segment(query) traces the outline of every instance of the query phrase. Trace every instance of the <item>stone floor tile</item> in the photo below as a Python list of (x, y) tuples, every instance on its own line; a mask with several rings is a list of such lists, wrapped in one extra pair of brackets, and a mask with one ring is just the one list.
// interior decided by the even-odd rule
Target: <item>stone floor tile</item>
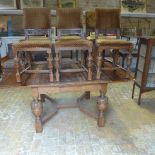
[[(136, 87), (135, 99), (131, 100), (132, 82), (126, 82), (128, 83), (113, 84), (109, 84), (107, 94), (109, 101), (108, 110), (105, 115), (106, 123), (104, 128), (98, 128), (96, 120), (93, 119), (84, 114), (78, 109), (61, 109), (56, 116), (55, 116), (48, 122), (44, 125), (44, 129), (42, 133), (35, 133), (34, 125), (35, 119), (31, 112), (30, 105), (32, 98), (30, 88), (23, 87), (19, 88), (6, 88), (0, 89), (0, 155), (71, 155), (123, 155), (154, 155), (155, 153), (155, 103), (154, 91), (142, 95), (142, 102), (141, 106), (137, 106), (138, 90)], [(62, 94), (55, 94), (54, 98), (61, 98), (65, 97), (68, 99), (72, 96), (76, 97), (81, 93), (64, 93)], [(93, 91), (93, 95), (99, 94)]]

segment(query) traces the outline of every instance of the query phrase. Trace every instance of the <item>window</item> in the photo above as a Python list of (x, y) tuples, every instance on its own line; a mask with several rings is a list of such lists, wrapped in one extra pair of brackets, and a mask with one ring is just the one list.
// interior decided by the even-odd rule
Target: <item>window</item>
[(0, 0), (0, 9), (16, 9), (16, 0)]
[(43, 0), (21, 0), (21, 10), (22, 8), (35, 7), (43, 7)]

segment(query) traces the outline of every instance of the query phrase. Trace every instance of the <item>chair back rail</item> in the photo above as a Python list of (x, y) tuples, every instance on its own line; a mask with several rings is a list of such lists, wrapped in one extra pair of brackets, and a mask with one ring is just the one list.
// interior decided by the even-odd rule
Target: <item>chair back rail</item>
[(57, 31), (58, 39), (62, 36), (73, 36), (71, 35), (77, 36), (81, 36), (79, 37), (84, 38), (84, 33), (83, 29), (77, 29), (79, 28), (75, 29), (58, 29)]

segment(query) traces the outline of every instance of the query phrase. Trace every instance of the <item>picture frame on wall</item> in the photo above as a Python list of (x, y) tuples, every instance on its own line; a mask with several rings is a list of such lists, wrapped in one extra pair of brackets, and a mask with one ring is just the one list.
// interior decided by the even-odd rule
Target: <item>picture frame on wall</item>
[(0, 9), (16, 9), (16, 0), (0, 0)]
[(58, 5), (52, 5), (56, 3), (52, 1), (54, 0), (44, 0), (44, 7), (47, 7), (51, 9), (56, 10), (57, 6)]
[(133, 12), (142, 13), (146, 13), (146, 8), (147, 0), (121, 0), (121, 12), (125, 12), (130, 13), (128, 12), (133, 13), (131, 12), (135, 13)]
[(60, 8), (75, 8), (76, 6), (76, 0), (57, 0), (57, 6)]
[(20, 1), (21, 5), (21, 9), (25, 8), (38, 7), (43, 7), (43, 0), (22, 0)]

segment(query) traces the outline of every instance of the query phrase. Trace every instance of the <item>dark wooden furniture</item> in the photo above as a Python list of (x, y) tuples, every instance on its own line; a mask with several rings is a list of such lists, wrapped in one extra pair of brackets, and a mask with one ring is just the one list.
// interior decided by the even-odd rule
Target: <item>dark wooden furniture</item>
[[(1, 52), (0, 54), (0, 80), (2, 77), (2, 70), (1, 57)], [(0, 46), (1, 48), (1, 43), (2, 43), (0, 39)]]
[[(94, 73), (91, 81), (89, 81), (88, 82), (86, 74), (88, 73), (82, 72), (72, 72), (69, 74), (65, 72), (64, 72), (62, 78), (61, 76), (61, 81), (52, 83), (49, 83), (48, 78), (48, 74), (32, 74), (30, 78), (27, 81), (26, 85), (32, 88), (33, 101), (32, 102), (32, 111), (35, 117), (35, 122), (36, 132), (42, 132), (44, 123), (46, 122), (57, 113), (59, 109), (64, 108), (78, 108), (83, 112), (96, 119), (97, 119), (98, 125), (100, 127), (104, 126), (105, 122), (105, 117), (104, 117), (107, 107), (107, 97), (105, 96), (107, 89), (108, 83), (114, 82), (127, 81), (129, 79), (125, 79), (126, 73), (126, 71), (121, 68), (115, 72), (109, 71), (102, 71), (101, 80), (95, 80), (96, 76), (95, 72), (96, 72), (94, 67), (92, 71)], [(76, 100), (75, 98), (70, 101), (68, 98), (66, 99), (60, 96), (61, 99), (58, 98), (56, 99), (51, 98), (52, 94), (59, 93), (65, 93), (67, 92), (80, 92), (81, 96)], [(91, 96), (91, 92), (99, 92), (99, 98), (98, 95), (93, 95), (94, 93)], [(76, 64), (77, 69), (78, 68), (78, 64)]]
[(0, 79), (2, 79), (2, 71), (1, 60), (1, 56), (0, 58)]
[(133, 85), (132, 96), (133, 99), (134, 95), (135, 86), (138, 86), (140, 89), (138, 101), (139, 106), (141, 102), (141, 97), (142, 93), (153, 90), (155, 90), (155, 37), (142, 37), (144, 38), (140, 38), (140, 42), (138, 52), (138, 59), (136, 67), (135, 80)]
[[(66, 8), (68, 9), (62, 8), (64, 9), (58, 9), (57, 12), (58, 25), (57, 28), (58, 39), (55, 44), (55, 55), (56, 53), (55, 59), (56, 77), (56, 81), (60, 81), (60, 73), (67, 72), (87, 72), (87, 79), (90, 80), (92, 79), (92, 70), (91, 72), (92, 64), (92, 54), (91, 56), (92, 50), (92, 46), (93, 46), (92, 42), (85, 39), (84, 38), (83, 28), (82, 21), (82, 10), (78, 8)], [(77, 51), (81, 51), (81, 56), (80, 61), (77, 61), (76, 64), (77, 63), (82, 67), (77, 69), (78, 68), (68, 69), (70, 68), (63, 69), (61, 64), (62, 64), (61, 52), (70, 51), (68, 50)], [(88, 51), (87, 58), (87, 65), (85, 64), (84, 59), (84, 52), (87, 51)], [(74, 66), (75, 62), (74, 62), (72, 62)]]
[[(1, 52), (0, 54), (0, 79), (2, 79), (2, 72), (1, 59)], [(1, 40), (0, 42), (0, 47), (1, 45)]]
[[(98, 53), (97, 60), (97, 79), (100, 79), (101, 75), (101, 69), (103, 69), (107, 70), (109, 68), (102, 67), (102, 62), (105, 63), (102, 61), (102, 57), (104, 54), (105, 50), (108, 50), (112, 52), (113, 64), (113, 69), (116, 70), (118, 66), (117, 67), (118, 61), (118, 53), (120, 49), (126, 49), (128, 52), (128, 71), (130, 71), (131, 59), (132, 45), (133, 44), (128, 41), (119, 39), (117, 38), (120, 38), (120, 10), (118, 9), (107, 9), (97, 8), (96, 11), (96, 29), (95, 31), (96, 35), (96, 39), (97, 55)], [(101, 35), (102, 33), (102, 37)], [(127, 76), (128, 78), (128, 75)]]
[[(112, 82), (125, 82), (130, 79), (125, 79), (126, 71), (121, 68), (114, 72), (110, 71), (102, 71), (101, 80), (96, 80), (96, 72), (95, 67), (92, 69), (93, 75), (92, 81), (88, 81), (86, 72), (67, 73), (63, 73), (63, 75), (60, 82), (52, 82), (54, 83), (49, 82), (49, 74), (47, 73), (38, 74), (36, 73), (30, 74), (30, 76), (23, 84), (28, 87), (32, 88), (33, 93), (33, 97), (32, 110), (35, 116), (36, 120), (36, 132), (42, 132), (44, 123), (48, 121), (52, 116), (57, 113), (60, 108), (67, 108), (71, 107), (78, 108), (82, 111), (96, 119), (97, 119), (99, 126), (103, 126), (108, 121), (108, 117), (109, 113), (106, 113), (107, 102), (107, 98), (105, 97), (108, 84)], [(0, 87), (6, 86), (13, 87), (21, 85), (16, 82), (14, 69), (8, 73), (12, 73), (4, 77), (0, 84)], [(53, 97), (53, 93), (58, 93), (75, 92), (80, 92), (77, 101), (76, 96), (70, 99), (67, 95), (60, 95), (54, 100), (48, 97)], [(43, 68), (47, 64), (42, 64), (35, 69)], [(100, 91), (101, 89), (101, 93), (97, 93)], [(63, 96), (67, 96), (67, 100), (65, 97)], [(78, 68), (78, 64), (77, 65)]]
[[(44, 123), (53, 116), (55, 115), (60, 108), (75, 108), (77, 107), (82, 111), (96, 119), (97, 119), (99, 127), (103, 127), (105, 123), (105, 119), (103, 113), (106, 111), (107, 107), (107, 97), (105, 96), (107, 89), (107, 83), (100, 81), (95, 81), (91, 82), (87, 81), (82, 81), (84, 82), (79, 82), (61, 83), (57, 84), (41, 85), (37, 85), (31, 86), (32, 90), (33, 101), (32, 104), (32, 111), (35, 117), (35, 124), (36, 132), (42, 132)], [(78, 91), (85, 94), (78, 98), (76, 104), (61, 104), (57, 103), (57, 101), (47, 96), (48, 93), (73, 92), (74, 90), (74, 92)], [(97, 98), (97, 107), (93, 104), (89, 103), (91, 101), (84, 101), (86, 100), (90, 100), (90, 91), (100, 91), (101, 95)], [(51, 103), (50, 111), (49, 113), (45, 115), (44, 113), (43, 102), (48, 99)]]
[[(24, 14), (24, 21), (25, 39), (27, 39), (19, 42), (20, 43), (13, 44), (13, 52), (15, 56), (16, 76), (17, 82), (22, 82), (23, 80), (22, 75), (25, 73), (49, 73), (49, 78), (50, 82), (53, 82), (53, 67), (52, 62), (53, 60), (51, 51), (52, 47), (51, 38), (51, 22), (50, 9), (46, 8), (26, 8), (23, 10)], [(38, 69), (40, 70), (33, 69), (32, 58), (32, 53), (36, 52), (40, 52), (38, 51), (43, 51), (48, 54), (47, 55), (48, 67), (44, 69)], [(36, 36), (39, 36), (37, 39)], [(39, 37), (41, 36), (45, 36), (43, 37)]]

